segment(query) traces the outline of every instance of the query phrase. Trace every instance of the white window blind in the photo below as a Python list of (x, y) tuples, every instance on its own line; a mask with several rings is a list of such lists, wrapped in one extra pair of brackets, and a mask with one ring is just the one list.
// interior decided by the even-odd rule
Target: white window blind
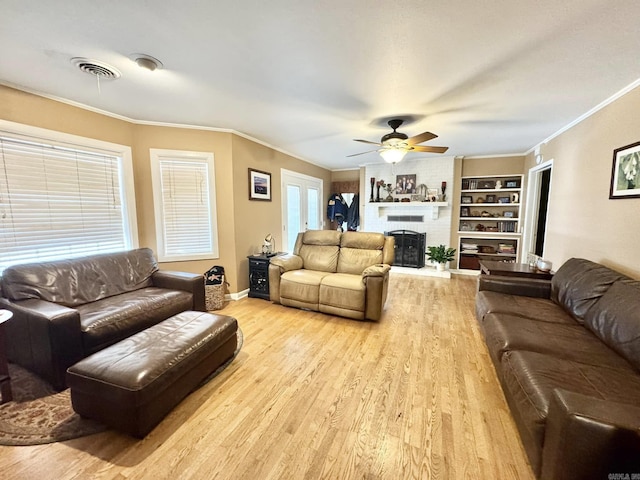
[(216, 258), (218, 254), (214, 186), (214, 172), (213, 155), (209, 153), (186, 152), (151, 149), (155, 211), (159, 261), (191, 260)]
[(132, 246), (123, 212), (123, 194), (121, 182), (121, 158), (115, 155), (95, 153), (67, 145), (58, 145), (0, 135), (0, 271), (12, 264), (51, 260), (124, 250)]

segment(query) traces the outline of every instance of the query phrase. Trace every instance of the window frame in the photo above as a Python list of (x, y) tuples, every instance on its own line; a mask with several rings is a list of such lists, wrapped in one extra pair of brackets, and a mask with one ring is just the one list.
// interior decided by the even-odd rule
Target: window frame
[(97, 154), (117, 157), (119, 161), (119, 179), (121, 191), (123, 229), (125, 249), (134, 249), (139, 247), (133, 167), (132, 151), (130, 146), (123, 145), (96, 139), (23, 124), (0, 119), (0, 134), (8, 137), (40, 144), (57, 146), (75, 150), (81, 150)]
[[(158, 262), (165, 262), (209, 260), (219, 258), (219, 242), (218, 238), (215, 165), (214, 154), (210, 152), (149, 148), (151, 166), (154, 209), (157, 252)], [(210, 223), (212, 246), (210, 251), (198, 253), (177, 255), (165, 254), (166, 239), (164, 234), (165, 230), (165, 221), (160, 162), (162, 160), (176, 160), (182, 162), (189, 162), (206, 163), (208, 167), (208, 179)]]

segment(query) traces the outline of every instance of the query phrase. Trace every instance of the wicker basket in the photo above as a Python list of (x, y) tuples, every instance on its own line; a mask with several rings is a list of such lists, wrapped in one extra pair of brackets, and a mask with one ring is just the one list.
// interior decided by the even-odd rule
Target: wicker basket
[(205, 295), (206, 309), (207, 311), (216, 310), (222, 309), (224, 305), (225, 291), (225, 281), (221, 284), (217, 285), (205, 285)]

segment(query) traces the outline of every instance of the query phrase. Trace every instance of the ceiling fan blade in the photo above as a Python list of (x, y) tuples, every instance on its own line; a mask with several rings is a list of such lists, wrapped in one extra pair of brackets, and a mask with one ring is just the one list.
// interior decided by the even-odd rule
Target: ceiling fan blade
[(439, 153), (445, 153), (448, 149), (450, 147), (428, 146), (412, 146), (412, 151), (424, 152)]
[(369, 153), (375, 152), (378, 150), (371, 150), (369, 151), (364, 152), (348, 155), (346, 156), (348, 157), (352, 157)]
[(354, 139), (354, 141), (356, 141), (364, 143), (371, 144), (379, 146), (382, 146), (382, 144), (378, 142), (374, 142), (366, 140), (358, 139)]
[(406, 140), (407, 144), (411, 146), (436, 138), (438, 136), (430, 132), (424, 132), (422, 133), (414, 136)]

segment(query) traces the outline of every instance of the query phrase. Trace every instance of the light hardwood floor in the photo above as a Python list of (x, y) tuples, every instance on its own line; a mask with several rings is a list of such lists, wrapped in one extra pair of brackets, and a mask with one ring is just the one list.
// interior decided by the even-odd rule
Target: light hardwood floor
[(142, 442), (112, 431), (62, 443), (30, 447), (0, 447), (0, 477), (7, 479), (288, 479), (534, 479), (474, 317), (475, 277), (454, 277), (450, 280), (393, 274), (385, 313), (379, 323), (361, 322), (278, 306), (257, 298), (230, 303), (220, 312), (237, 318), (244, 334), (244, 346), (235, 361), (220, 375), (185, 400)]

